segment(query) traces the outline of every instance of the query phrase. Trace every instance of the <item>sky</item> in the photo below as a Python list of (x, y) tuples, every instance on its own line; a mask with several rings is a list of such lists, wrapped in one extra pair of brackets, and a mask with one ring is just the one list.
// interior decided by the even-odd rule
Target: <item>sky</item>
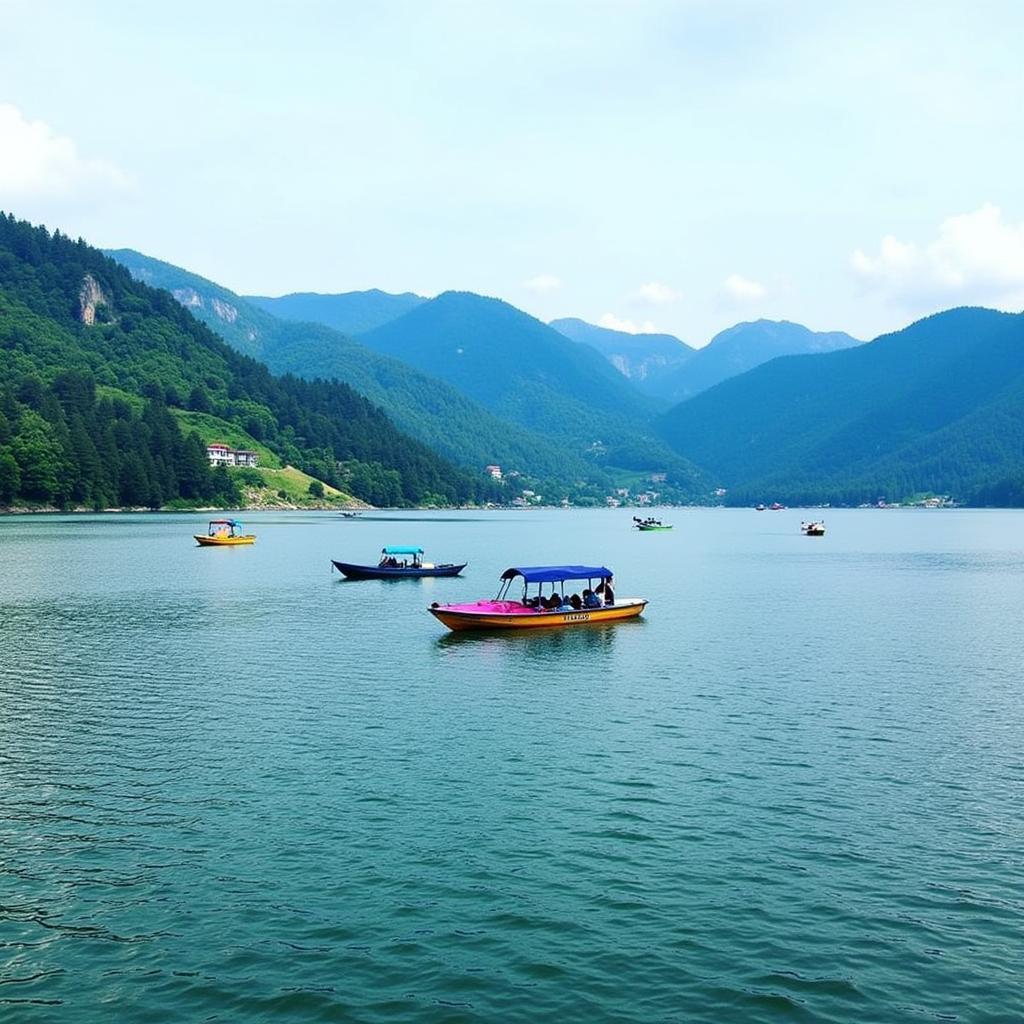
[(438, 2), (192, 2), (142, 4), (117, 0), (0, 0), (0, 208), (104, 247), (130, 247), (186, 268), (245, 295), (378, 288), (431, 295), (458, 288), (502, 298), (543, 319), (572, 316), (624, 330), (666, 331), (698, 346), (737, 321), (769, 317), (870, 338), (952, 305), (981, 304), (1015, 311), (1024, 307), (1024, 5), (1016, 2), (757, 2), (753, 0)]

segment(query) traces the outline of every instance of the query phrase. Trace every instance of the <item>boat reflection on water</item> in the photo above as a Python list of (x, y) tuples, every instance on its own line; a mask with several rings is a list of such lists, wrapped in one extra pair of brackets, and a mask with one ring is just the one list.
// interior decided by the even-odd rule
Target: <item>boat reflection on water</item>
[(489, 649), (495, 652), (513, 652), (527, 662), (537, 660), (550, 669), (551, 663), (547, 660), (555, 655), (562, 657), (576, 653), (611, 652), (614, 647), (616, 633), (647, 628), (647, 621), (641, 617), (610, 623), (595, 623), (571, 630), (545, 630), (511, 631), (504, 630), (456, 631), (445, 633), (437, 638), (436, 645), (441, 650), (472, 649), (478, 652)]

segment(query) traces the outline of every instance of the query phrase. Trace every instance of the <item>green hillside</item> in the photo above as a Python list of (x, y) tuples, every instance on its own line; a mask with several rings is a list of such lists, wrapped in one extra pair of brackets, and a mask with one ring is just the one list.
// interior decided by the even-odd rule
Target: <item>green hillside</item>
[[(381, 411), (343, 384), (274, 377), (265, 367), (228, 347), (170, 296), (133, 279), (126, 269), (86, 244), (9, 217), (0, 215), (0, 388), (4, 422), (0, 422), (0, 497), (59, 503), (158, 505), (176, 499), (207, 501), (214, 487), (226, 501), (237, 495), (228, 475), (210, 472), (198, 433), (181, 431), (173, 409), (209, 413), (238, 426), (286, 464), (374, 504), (453, 503), (492, 498), (500, 493), (493, 485), (456, 469), (420, 444), (400, 433)], [(110, 387), (144, 400), (144, 406), (107, 397)]]
[(383, 355), (323, 324), (284, 322), (220, 285), (164, 262), (127, 249), (108, 251), (138, 279), (168, 290), (197, 317), (234, 347), (258, 358), (276, 372), (342, 380), (385, 410), (398, 426), (448, 459), (478, 473), (487, 464), (496, 463), (535, 479), (565, 484), (594, 478), (598, 468), (562, 439), (545, 437), (495, 416), (451, 385), (391, 357)]
[(916, 493), (945, 493), (964, 501), (984, 501), (984, 494), (1009, 493), (1024, 464), (1024, 316), (965, 307), (938, 314), (866, 345), (822, 355), (780, 358), (715, 387), (674, 408), (660, 420), (659, 430), (675, 449), (711, 471), (735, 504), (777, 499), (792, 504), (826, 502), (856, 504), (883, 496), (895, 501)]
[(672, 454), (648, 428), (658, 404), (635, 389), (607, 360), (589, 346), (577, 344), (542, 322), (500, 300), (467, 293), (447, 292), (360, 338), (366, 345), (444, 379), (497, 415), (530, 429), (574, 444), (582, 451), (599, 452), (604, 465), (626, 469), (667, 471), (678, 485), (703, 493), (703, 482), (692, 466)]

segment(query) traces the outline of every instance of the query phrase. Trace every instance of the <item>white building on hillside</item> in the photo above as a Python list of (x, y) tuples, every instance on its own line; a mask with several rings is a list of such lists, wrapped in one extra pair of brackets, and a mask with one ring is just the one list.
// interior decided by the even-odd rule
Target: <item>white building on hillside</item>
[(208, 458), (212, 466), (236, 466), (255, 467), (258, 463), (258, 453), (250, 450), (235, 450), (225, 444), (217, 442), (207, 446)]

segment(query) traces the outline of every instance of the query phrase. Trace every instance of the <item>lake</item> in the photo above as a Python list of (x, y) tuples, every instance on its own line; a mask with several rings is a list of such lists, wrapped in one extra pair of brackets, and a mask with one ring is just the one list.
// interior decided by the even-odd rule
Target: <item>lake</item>
[[(663, 510), (673, 532), (630, 532), (632, 510), (378, 514), (349, 521), (328, 513), (260, 513), (243, 518), (258, 540), (254, 548), (200, 549), (189, 539), (206, 517), (168, 514), (8, 517), (0, 521), (0, 1014), (4, 1022), (340, 1021), (395, 1022), (1011, 1021), (1024, 1017), (1021, 954), (1024, 931), (1024, 512), (827, 510), (825, 538), (800, 536), (805, 511)], [(603, 562), (616, 572), (616, 595), (650, 598), (644, 620), (531, 634), (451, 635), (424, 610), (430, 602), (492, 597), (507, 565)], [(421, 544), (432, 561), (470, 561), (460, 580), (342, 582), (328, 559), (375, 562), (383, 544)]]

